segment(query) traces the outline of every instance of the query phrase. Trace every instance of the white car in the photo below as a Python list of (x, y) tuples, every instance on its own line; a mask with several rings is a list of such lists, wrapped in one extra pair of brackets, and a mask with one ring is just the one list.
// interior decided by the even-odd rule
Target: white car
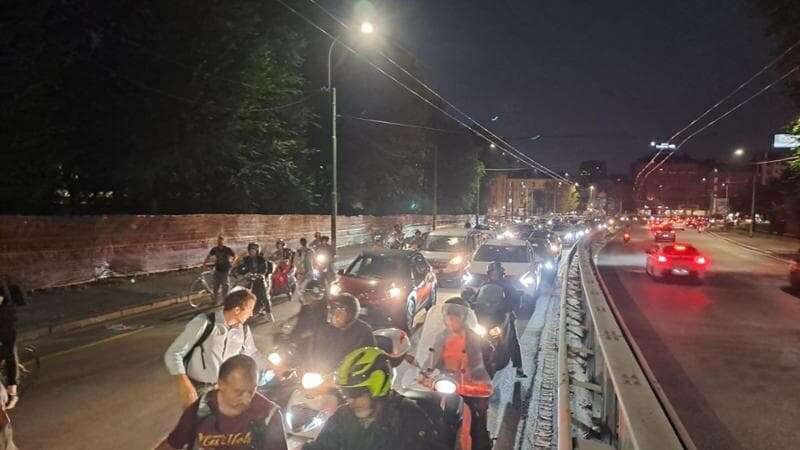
[(462, 228), (447, 228), (433, 231), (426, 234), (425, 242), (421, 249), (421, 253), (432, 267), (440, 281), (452, 279), (458, 282), (461, 278), (472, 254), (484, 239), (484, 234), (480, 231)]
[(487, 241), (480, 246), (474, 255), (462, 278), (463, 285), (477, 288), (488, 279), (487, 272), (488, 266), (494, 262), (500, 262), (504, 268), (506, 278), (511, 281), (514, 287), (527, 297), (534, 298), (538, 296), (542, 278), (542, 271), (541, 262), (537, 260), (534, 250), (528, 241), (507, 239), (495, 239)]

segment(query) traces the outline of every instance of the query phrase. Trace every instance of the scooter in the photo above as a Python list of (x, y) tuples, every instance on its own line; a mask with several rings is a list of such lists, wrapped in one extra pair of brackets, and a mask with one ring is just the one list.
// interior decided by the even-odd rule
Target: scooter
[(286, 260), (279, 260), (270, 276), (270, 295), (273, 301), (277, 300), (281, 297), (290, 297), (294, 291), (295, 284), (292, 265)]

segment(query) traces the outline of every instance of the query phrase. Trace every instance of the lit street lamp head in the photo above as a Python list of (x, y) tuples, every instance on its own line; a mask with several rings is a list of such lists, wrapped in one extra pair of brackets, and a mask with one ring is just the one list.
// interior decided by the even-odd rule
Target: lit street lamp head
[(375, 30), (373, 24), (370, 22), (366, 21), (362, 23), (360, 27), (360, 31), (364, 34), (373, 34)]
[(734, 156), (740, 156), (744, 155), (745, 152), (744, 149), (740, 148), (738, 149), (736, 149), (733, 153)]

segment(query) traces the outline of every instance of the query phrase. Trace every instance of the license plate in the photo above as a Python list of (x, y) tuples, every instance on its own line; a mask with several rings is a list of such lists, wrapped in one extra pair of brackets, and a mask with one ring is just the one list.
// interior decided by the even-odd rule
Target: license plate
[(674, 268), (670, 271), (674, 275), (684, 276), (689, 275), (689, 270), (681, 268)]

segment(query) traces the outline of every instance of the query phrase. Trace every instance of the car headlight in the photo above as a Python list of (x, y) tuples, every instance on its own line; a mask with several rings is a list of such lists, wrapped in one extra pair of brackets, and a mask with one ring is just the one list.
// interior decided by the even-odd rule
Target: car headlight
[(313, 372), (309, 372), (304, 374), (302, 378), (301, 383), (304, 389), (313, 389), (319, 387), (323, 382), (323, 378), (321, 374)]
[(389, 297), (394, 298), (398, 298), (401, 296), (402, 290), (397, 287), (393, 287), (388, 290)]
[(434, 384), (434, 389), (436, 392), (449, 395), (450, 394), (454, 394), (457, 390), (457, 385), (454, 381), (444, 378), (446, 379), (441, 379), (437, 380)]
[(544, 267), (548, 270), (552, 270), (554, 267), (553, 263), (550, 261), (546, 261), (544, 265)]
[(589, 234), (591, 231), (591, 229), (590, 228), (586, 228), (584, 231), (585, 234)]
[(574, 236), (572, 232), (567, 232), (565, 236), (565, 239), (569, 240), (573, 239), (573, 235)]
[(341, 292), (341, 287), (337, 284), (332, 284), (330, 287), (329, 291), (330, 295), (334, 296), (338, 296)]
[(458, 265), (462, 263), (463, 261), (463, 260), (462, 256), (458, 255), (449, 260), (449, 264), (454, 265)]
[(526, 275), (520, 278), (520, 282), (525, 286), (528, 287), (532, 284), (534, 280), (533, 279), (530, 275)]
[(493, 338), (496, 338), (502, 335), (503, 333), (502, 329), (498, 326), (494, 327), (488, 331), (489, 336)]
[(559, 248), (557, 245), (554, 244), (550, 246), (550, 248), (551, 252), (555, 253), (559, 252), (560, 249)]
[(487, 332), (487, 329), (483, 326), (479, 324), (473, 328), (473, 331), (481, 337), (486, 336)]
[(471, 273), (467, 272), (465, 272), (462, 277), (462, 281), (466, 283), (468, 283), (472, 281), (473, 277)]
[(279, 353), (275, 352), (269, 354), (267, 358), (269, 362), (273, 364), (274, 365), (280, 365), (283, 361), (283, 359)]

